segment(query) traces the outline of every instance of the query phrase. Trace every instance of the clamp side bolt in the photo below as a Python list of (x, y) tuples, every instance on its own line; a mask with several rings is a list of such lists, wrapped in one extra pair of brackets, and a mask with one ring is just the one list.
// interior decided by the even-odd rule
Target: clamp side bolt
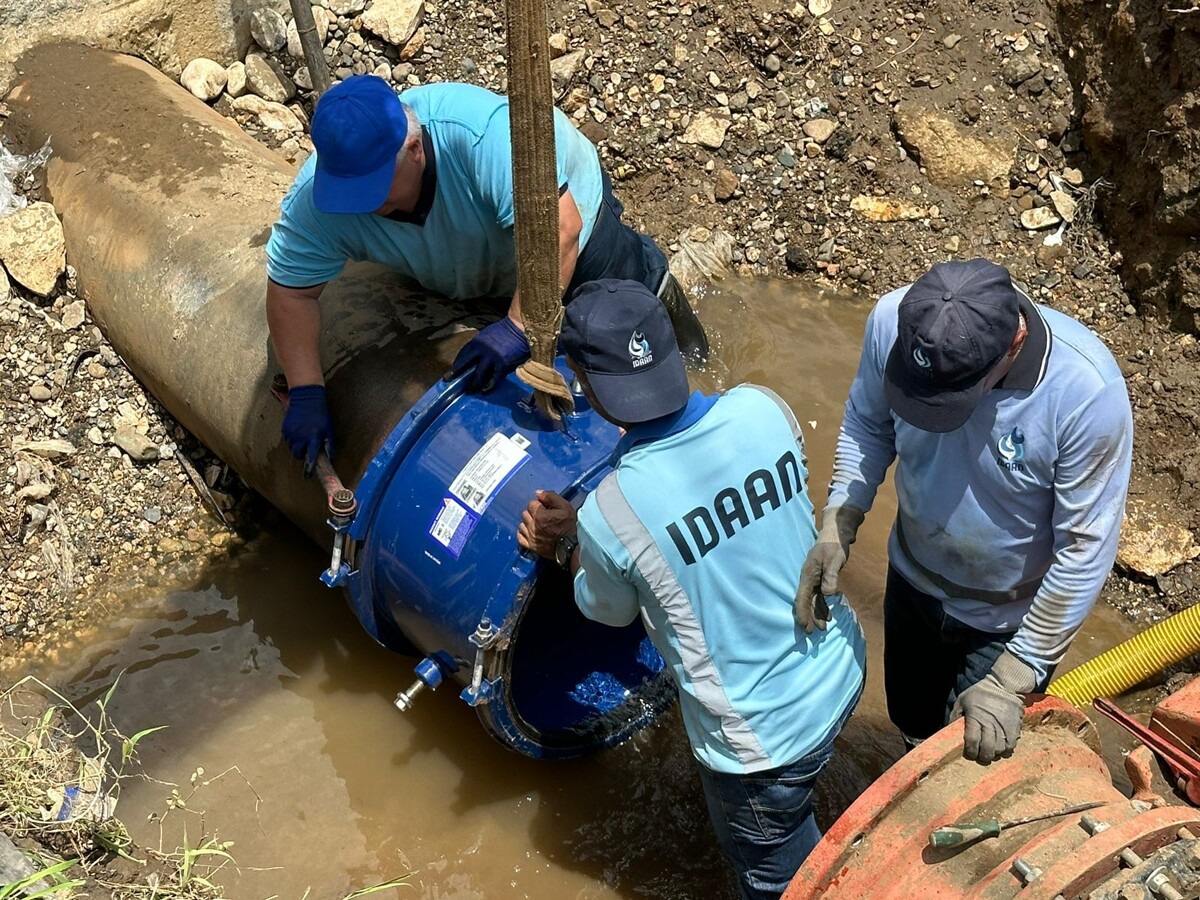
[(1183, 900), (1183, 896), (1171, 883), (1165, 865), (1152, 872), (1147, 878), (1145, 884), (1155, 897), (1160, 897), (1164, 900)]
[(1041, 869), (1031, 864), (1022, 858), (1018, 857), (1013, 861), (1013, 868), (1021, 879), (1024, 885), (1028, 885), (1041, 877), (1043, 873)]

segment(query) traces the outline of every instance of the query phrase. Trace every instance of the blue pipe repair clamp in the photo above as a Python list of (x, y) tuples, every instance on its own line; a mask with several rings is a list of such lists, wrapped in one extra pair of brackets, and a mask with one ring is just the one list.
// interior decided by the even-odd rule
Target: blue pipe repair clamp
[[(462, 377), (436, 383), (403, 417), (368, 464), (356, 489), (359, 510), (345, 530), (345, 540), (353, 542), (353, 564), (325, 581), (344, 585), (352, 608), (365, 629), (381, 644), (404, 653), (408, 641), (435, 660), (442, 654), (456, 664), (450, 673), (463, 685), (462, 699), (476, 710), (485, 729), (506, 746), (533, 757), (566, 758), (620, 743), (649, 723), (674, 700), (673, 685), (640, 620), (619, 629), (586, 620), (574, 603), (572, 580), (561, 568), (523, 552), (515, 540), (522, 513), (539, 488), (556, 491), (569, 499), (585, 496), (608, 474), (620, 432), (576, 396), (576, 410), (561, 429), (535, 409), (530, 390), (511, 375), (489, 394), (465, 394)], [(572, 382), (562, 358), (557, 367)]]

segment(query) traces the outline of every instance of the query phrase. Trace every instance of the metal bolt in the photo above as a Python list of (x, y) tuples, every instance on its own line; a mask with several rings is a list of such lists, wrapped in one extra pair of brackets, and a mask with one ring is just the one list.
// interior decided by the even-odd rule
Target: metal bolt
[(469, 638), (470, 642), (478, 648), (484, 648), (496, 634), (496, 629), (488, 616), (484, 615), (478, 624), (474, 634)]
[(402, 712), (408, 711), (413, 705), (416, 696), (427, 687), (425, 682), (418, 678), (411, 686), (397, 695), (394, 701), (396, 708)]
[(1090, 813), (1086, 813), (1081, 817), (1080, 824), (1089, 835), (1093, 836), (1102, 832), (1110, 827), (1109, 823), (1098, 820)]
[(1018, 857), (1013, 861), (1013, 867), (1024, 884), (1028, 885), (1042, 876), (1042, 870), (1031, 864), (1022, 858)]
[(1146, 878), (1146, 885), (1156, 897), (1160, 897), (1164, 900), (1183, 900), (1183, 896), (1171, 883), (1165, 867), (1159, 867)]
[(1119, 855), (1120, 860), (1127, 868), (1134, 868), (1141, 864), (1143, 860), (1140, 856), (1130, 849), (1126, 848), (1121, 851)]

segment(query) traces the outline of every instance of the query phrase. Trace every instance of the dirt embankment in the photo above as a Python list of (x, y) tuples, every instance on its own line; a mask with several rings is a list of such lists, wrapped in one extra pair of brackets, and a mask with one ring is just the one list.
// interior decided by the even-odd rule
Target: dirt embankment
[(1124, 258), (1119, 269), (1129, 291), (1183, 331), (1200, 332), (1200, 110), (1200, 5), (1191, 0), (1125, 0), (1113, 5), (1076, 0), (1058, 0), (1059, 31), (1067, 38), (1066, 66), (1078, 88), (1078, 114), (1091, 177), (1104, 179), (1108, 188), (1099, 195), (1109, 234)]

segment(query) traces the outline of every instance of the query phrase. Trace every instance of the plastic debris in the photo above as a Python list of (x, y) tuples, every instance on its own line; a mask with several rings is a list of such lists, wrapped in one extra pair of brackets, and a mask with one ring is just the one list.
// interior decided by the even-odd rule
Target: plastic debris
[(638, 648), (637, 659), (638, 664), (655, 674), (661, 671), (665, 666), (665, 662), (649, 638), (645, 637), (640, 643)]
[(569, 694), (570, 698), (580, 705), (594, 709), (601, 713), (611, 712), (629, 699), (630, 691), (609, 673), (592, 672), (571, 690)]
[(12, 154), (0, 143), (0, 218), (27, 207), (27, 199), (17, 191), (28, 188), (28, 179), (38, 168), (45, 164), (52, 152), (48, 139), (41, 149), (33, 154), (26, 156)]
[(104, 765), (101, 760), (81, 755), (78, 782), (48, 789), (47, 794), (50, 803), (42, 812), (44, 821), (65, 822), (84, 820), (102, 822), (114, 816), (117, 801), (115, 796), (103, 792)]

